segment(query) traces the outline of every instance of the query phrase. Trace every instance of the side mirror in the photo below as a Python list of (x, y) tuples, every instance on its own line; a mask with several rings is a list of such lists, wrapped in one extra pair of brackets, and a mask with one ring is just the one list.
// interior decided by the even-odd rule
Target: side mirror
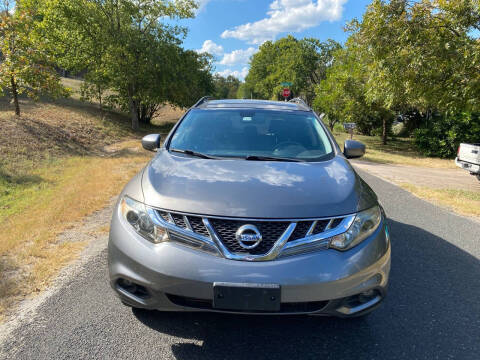
[(156, 151), (159, 147), (160, 149), (160, 144), (161, 136), (158, 134), (149, 134), (142, 138), (142, 145), (145, 150), (152, 151)]
[(350, 159), (354, 158), (358, 158), (364, 156), (366, 151), (366, 147), (363, 143), (353, 140), (346, 140), (344, 146), (344, 154), (346, 158)]

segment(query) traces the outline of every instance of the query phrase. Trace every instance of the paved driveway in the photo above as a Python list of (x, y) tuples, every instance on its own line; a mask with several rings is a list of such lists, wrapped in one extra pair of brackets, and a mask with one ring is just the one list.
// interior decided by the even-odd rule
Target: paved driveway
[(361, 173), (378, 194), (389, 216), (392, 238), (392, 268), (389, 294), (383, 306), (366, 318), (346, 320), (331, 318), (293, 317), (255, 317), (203, 314), (169, 313), (134, 311), (121, 305), (108, 286), (104, 251), (86, 263), (67, 284), (40, 306), (35, 316), (11, 334), (0, 349), (5, 359), (186, 359), (472, 359), (480, 358), (480, 224), (453, 214), (419, 199), (391, 184)]
[(436, 189), (452, 189), (472, 191), (476, 191), (480, 192), (480, 181), (474, 176), (470, 175), (468, 171), (463, 170), (459, 168), (448, 169), (411, 166), (388, 164), (382, 164), (357, 160), (353, 160), (352, 163), (355, 167), (398, 184), (406, 183), (418, 186), (428, 187)]

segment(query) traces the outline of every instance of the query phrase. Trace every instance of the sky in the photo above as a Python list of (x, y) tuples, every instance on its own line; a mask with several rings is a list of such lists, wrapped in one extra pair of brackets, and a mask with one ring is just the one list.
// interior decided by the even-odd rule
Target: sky
[(314, 37), (323, 41), (330, 38), (343, 43), (348, 36), (343, 29), (346, 22), (354, 18), (361, 18), (367, 6), (371, 0), (200, 0), (200, 7), (194, 19), (182, 20), (180, 24), (189, 28), (189, 32), (184, 42), (184, 48), (201, 51), (206, 51), (215, 56), (215, 71), (224, 76), (233, 75), (243, 80), (248, 72), (248, 63), (251, 56), (258, 51), (258, 47), (267, 40), (275, 40), (290, 34), (298, 38), (309, 37)]

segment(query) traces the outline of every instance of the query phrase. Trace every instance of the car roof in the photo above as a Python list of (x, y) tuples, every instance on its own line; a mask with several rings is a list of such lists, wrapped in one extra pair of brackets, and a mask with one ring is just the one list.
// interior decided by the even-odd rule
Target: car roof
[(234, 99), (214, 100), (206, 99), (198, 103), (194, 106), (195, 108), (206, 109), (234, 108), (266, 109), (271, 110), (304, 111), (311, 111), (311, 109), (303, 103), (299, 102), (284, 102), (280, 101), (258, 100), (254, 100), (246, 99), (242, 100), (238, 99)]

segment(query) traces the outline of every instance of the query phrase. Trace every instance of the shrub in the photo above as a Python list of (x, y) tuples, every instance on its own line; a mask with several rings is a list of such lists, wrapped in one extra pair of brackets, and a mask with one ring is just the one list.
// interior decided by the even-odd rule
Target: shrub
[(445, 117), (439, 116), (434, 117), (427, 128), (418, 129), (414, 131), (415, 144), (422, 153), (427, 156), (432, 156), (446, 158), (451, 158), (455, 157), (459, 144), (463, 142), (480, 142), (480, 114), (464, 113)]
[(402, 122), (397, 122), (399, 123), (395, 123), (392, 127), (392, 134), (395, 136), (399, 137), (403, 137), (407, 135), (407, 130), (405, 124)]
[(343, 124), (339, 123), (336, 123), (334, 126), (333, 132), (336, 133), (341, 133), (345, 132), (345, 130)]

